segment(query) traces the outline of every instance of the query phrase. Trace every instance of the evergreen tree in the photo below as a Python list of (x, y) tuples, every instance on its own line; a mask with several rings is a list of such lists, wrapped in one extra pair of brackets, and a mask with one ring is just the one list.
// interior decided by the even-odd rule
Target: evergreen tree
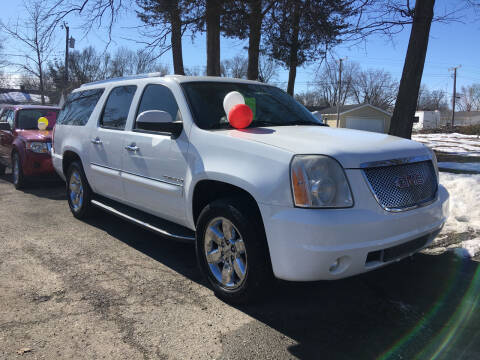
[(349, 24), (344, 20), (353, 14), (352, 2), (345, 0), (281, 0), (276, 3), (268, 22), (265, 27), (266, 31), (263, 43), (269, 55), (285, 66), (289, 71), (289, 76), (287, 92), (293, 96), (297, 67), (312, 61), (320, 59), (324, 56), (329, 47), (339, 43), (343, 31), (349, 28)]

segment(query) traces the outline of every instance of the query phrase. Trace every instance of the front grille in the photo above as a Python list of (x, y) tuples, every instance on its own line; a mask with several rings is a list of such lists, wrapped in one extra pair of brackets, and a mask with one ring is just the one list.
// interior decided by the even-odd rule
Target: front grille
[(372, 191), (377, 201), (384, 209), (392, 211), (399, 211), (418, 206), (433, 201), (437, 194), (438, 184), (434, 167), (431, 160), (419, 162), (380, 167), (374, 167), (363, 169), (364, 173)]

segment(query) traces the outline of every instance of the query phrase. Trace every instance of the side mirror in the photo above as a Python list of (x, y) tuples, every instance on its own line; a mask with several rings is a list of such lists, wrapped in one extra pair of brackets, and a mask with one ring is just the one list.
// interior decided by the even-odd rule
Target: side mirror
[(154, 132), (168, 133), (172, 135), (172, 138), (178, 138), (183, 130), (183, 122), (174, 122), (171, 116), (168, 112), (164, 111), (156, 110), (148, 110), (150, 111), (145, 111), (138, 115), (136, 122), (136, 130)]
[(9, 131), (11, 130), (10, 124), (7, 122), (0, 122), (0, 130), (4, 130)]

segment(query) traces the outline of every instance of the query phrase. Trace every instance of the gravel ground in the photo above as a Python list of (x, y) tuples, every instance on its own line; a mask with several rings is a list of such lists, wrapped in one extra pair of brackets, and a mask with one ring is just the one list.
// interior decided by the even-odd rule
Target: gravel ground
[(63, 185), (58, 183), (42, 183), (18, 192), (12, 187), (9, 174), (0, 178), (0, 359), (254, 359), (320, 358), (324, 359), (429, 358), (480, 359), (480, 313), (477, 308), (480, 295), (480, 270), (476, 261), (459, 257), (452, 251), (437, 256), (423, 254), (377, 271), (341, 281), (301, 284), (274, 282), (269, 296), (264, 302), (248, 306), (234, 307), (222, 302), (214, 296), (198, 272), (193, 246), (163, 239), (110, 215), (101, 213), (89, 222), (78, 221), (71, 216), (64, 196)]

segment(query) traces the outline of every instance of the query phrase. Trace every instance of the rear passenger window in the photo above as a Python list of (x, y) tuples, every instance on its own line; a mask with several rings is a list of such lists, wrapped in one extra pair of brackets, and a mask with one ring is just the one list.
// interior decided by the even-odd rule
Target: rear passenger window
[(97, 103), (103, 93), (104, 89), (94, 89), (92, 90), (88, 90), (76, 92), (69, 95), (64, 106), (60, 112), (56, 124), (69, 125), (85, 126)]
[(132, 100), (136, 90), (136, 86), (121, 86), (113, 89), (110, 93), (100, 120), (100, 126), (115, 129), (124, 130), (127, 119)]
[(170, 89), (165, 86), (156, 84), (150, 84), (152, 85), (147, 85), (143, 93), (137, 113), (137, 116), (143, 112), (150, 110), (159, 110), (168, 112), (171, 116), (173, 120), (178, 122), (182, 121), (181, 113), (180, 112), (176, 101)]
[(15, 111), (10, 109), (6, 115), (6, 120), (9, 124), (11, 129), (15, 128), (14, 127), (15, 117)]
[(0, 122), (7, 122), (7, 118), (10, 111), (11, 110), (6, 109), (8, 110), (4, 110), (0, 117)]

